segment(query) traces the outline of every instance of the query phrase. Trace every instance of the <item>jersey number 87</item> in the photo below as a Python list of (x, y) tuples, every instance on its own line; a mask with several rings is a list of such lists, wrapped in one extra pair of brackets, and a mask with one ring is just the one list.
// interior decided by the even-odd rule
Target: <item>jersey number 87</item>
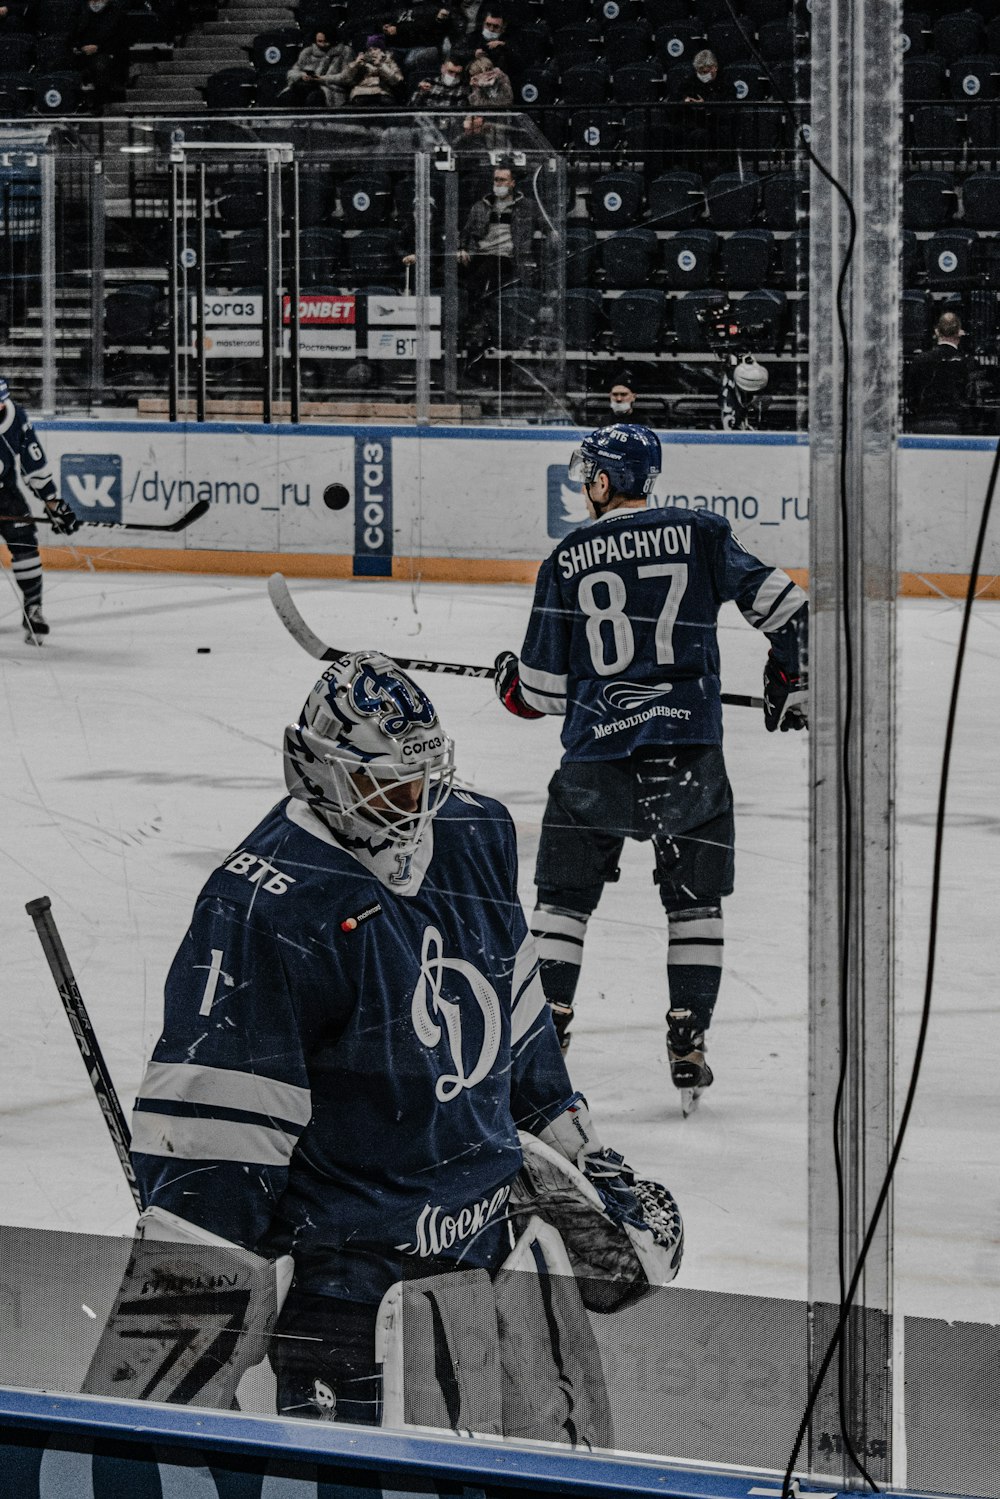
[[(587, 575), (581, 582), (578, 593), (578, 603), (587, 619), (586, 632), (594, 670), (600, 676), (610, 676), (628, 669), (635, 656), (635, 639), (632, 623), (627, 614), (628, 599), (626, 585), (620, 574), (610, 571), (601, 571)], [(688, 581), (688, 564), (684, 563), (638, 565), (636, 571), (638, 578), (663, 578), (667, 580), (667, 590), (656, 622), (655, 635), (656, 663), (665, 666), (674, 663), (673, 630)], [(607, 589), (607, 603), (602, 605), (594, 593), (599, 584)], [(606, 660), (607, 645), (613, 646), (614, 659)], [(612, 638), (607, 642), (604, 625), (611, 625)]]

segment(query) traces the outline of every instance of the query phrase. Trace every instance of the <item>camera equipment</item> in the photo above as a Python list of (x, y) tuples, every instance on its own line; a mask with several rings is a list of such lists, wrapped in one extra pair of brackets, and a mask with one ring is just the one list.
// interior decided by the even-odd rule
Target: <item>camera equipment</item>
[(725, 301), (696, 310), (695, 316), (704, 329), (708, 344), (721, 363), (720, 390), (721, 423), (723, 430), (754, 430), (755, 398), (767, 386), (767, 372), (753, 356), (752, 345), (767, 339), (771, 331), (766, 323), (746, 321), (742, 316), (739, 304)]

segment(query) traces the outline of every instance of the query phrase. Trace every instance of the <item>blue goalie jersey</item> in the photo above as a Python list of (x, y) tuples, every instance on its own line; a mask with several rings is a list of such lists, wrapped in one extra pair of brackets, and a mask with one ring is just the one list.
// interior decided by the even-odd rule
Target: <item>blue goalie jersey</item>
[(565, 761), (623, 759), (645, 744), (721, 744), (722, 732), (717, 621), (721, 603), (734, 600), (748, 622), (768, 635), (780, 664), (793, 676), (805, 668), (807, 605), (805, 593), (781, 570), (767, 565), (746, 551), (724, 518), (707, 511), (666, 507), (654, 509), (619, 509), (570, 533), (541, 566), (520, 663), (521, 692), (525, 703), (541, 712), (566, 715), (562, 736)]
[(298, 1285), (305, 1290), (373, 1303), (400, 1277), (447, 1264), (493, 1267), (511, 1248), (506, 1200), (522, 1161), (516, 1128), (539, 1130), (574, 1099), (537, 972), (537, 960), (517, 895), (515, 838), (509, 815), (500, 804), (456, 790), (424, 833), (403, 895), (344, 849), (302, 801), (282, 801), (208, 879), (167, 980), (164, 1029), (144, 1078), (134, 1112), (133, 1159), (144, 1200), (263, 1253), (293, 1252)]

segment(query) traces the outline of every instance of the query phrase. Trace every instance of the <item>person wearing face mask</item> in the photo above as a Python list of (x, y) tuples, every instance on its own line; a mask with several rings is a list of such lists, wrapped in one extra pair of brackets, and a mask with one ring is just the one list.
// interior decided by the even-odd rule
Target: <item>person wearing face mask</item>
[(449, 57), (441, 63), (437, 80), (423, 79), (419, 82), (410, 99), (410, 108), (425, 110), (439, 110), (466, 109), (468, 102), (468, 93), (463, 66)]
[(458, 259), (463, 270), (469, 305), (477, 314), (466, 332), (466, 348), (470, 364), (480, 358), (490, 339), (489, 298), (505, 287), (532, 285), (534, 273), (534, 239), (536, 216), (533, 201), (518, 190), (512, 171), (507, 166), (498, 165), (494, 167), (492, 190), (473, 205), (461, 232)]
[(350, 63), (353, 53), (348, 43), (333, 44), (323, 30), (315, 32), (313, 41), (303, 48), (288, 75), (290, 102), (298, 104), (323, 103), (328, 108), (341, 108), (347, 101), (346, 91), (330, 81), (332, 75), (339, 73)]
[(399, 9), (382, 27), (387, 46), (393, 50), (401, 66), (411, 75), (425, 70), (430, 75), (437, 66), (442, 50), (458, 27), (451, 6), (438, 0), (417, 0)]
[(719, 65), (714, 53), (707, 49), (703, 49), (696, 54), (692, 62), (692, 70), (693, 76), (689, 75), (683, 80), (681, 96), (685, 104), (699, 104), (720, 102), (732, 96), (723, 87), (719, 79)]
[(621, 378), (614, 381), (609, 392), (608, 403), (608, 411), (600, 425), (641, 425), (643, 420), (634, 413), (636, 394), (628, 379)]
[(93, 108), (99, 114), (112, 95), (123, 87), (127, 75), (128, 59), (127, 32), (123, 11), (119, 0), (85, 0), (71, 38), (71, 47), (75, 64), (91, 87)]

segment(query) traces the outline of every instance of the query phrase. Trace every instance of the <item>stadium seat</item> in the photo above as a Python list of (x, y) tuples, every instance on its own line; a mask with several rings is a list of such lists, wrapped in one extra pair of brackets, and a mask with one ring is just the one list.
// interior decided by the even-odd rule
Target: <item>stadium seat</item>
[(272, 109), (286, 109), (292, 106), (293, 96), (284, 71), (280, 69), (266, 69), (258, 74), (254, 99), (254, 107), (257, 112)]
[(657, 259), (659, 244), (655, 231), (644, 227), (638, 227), (626, 230), (603, 241), (600, 246), (600, 259), (607, 287), (618, 289), (628, 289), (647, 286), (652, 275)]
[(398, 285), (402, 274), (402, 253), (398, 234), (394, 229), (382, 227), (367, 229), (345, 239), (348, 263), (348, 273), (352, 285), (369, 285), (375, 283)]
[(770, 288), (761, 288), (747, 292), (739, 301), (737, 317), (742, 325), (764, 325), (767, 331), (760, 335), (760, 342), (754, 344), (754, 352), (780, 353), (785, 339), (786, 329), (787, 300), (783, 291)]
[(717, 278), (730, 290), (747, 290), (767, 284), (774, 258), (774, 237), (769, 229), (753, 228), (738, 231), (722, 240), (717, 270)]
[(922, 54), (926, 49), (931, 30), (930, 16), (926, 12), (904, 11), (901, 33), (901, 40), (904, 57)]
[(721, 69), (732, 63), (744, 63), (753, 58), (752, 46), (745, 39), (743, 33), (749, 30), (745, 26), (742, 33), (740, 27), (730, 20), (725, 20), (708, 25), (707, 38), (707, 46), (715, 54)]
[(967, 297), (968, 305), (967, 318), (964, 324), (974, 352), (990, 353), (996, 348), (997, 338), (997, 303), (995, 291), (980, 288), (972, 290)]
[(252, 68), (227, 68), (215, 72), (207, 78), (203, 91), (206, 107), (210, 110), (222, 110), (237, 113), (248, 111), (253, 108), (257, 79), (257, 75)]
[(713, 230), (695, 228), (680, 231), (663, 240), (663, 266), (666, 284), (672, 289), (682, 290), (706, 287), (713, 274), (719, 250), (719, 238)]
[(789, 11), (788, 0), (743, 0), (742, 10), (751, 26), (755, 31), (769, 22), (787, 18)]
[[(961, 148), (963, 138), (962, 121), (953, 104), (930, 104), (919, 106), (913, 110), (911, 126), (911, 138), (914, 148), (934, 154), (958, 152)], [(969, 113), (979, 113), (977, 109)]]
[[(326, 167), (317, 170), (311, 167), (300, 167), (298, 183), (299, 217), (300, 229), (329, 224), (335, 204), (335, 191)], [(286, 178), (283, 184), (283, 205), (286, 215), (291, 211), (291, 182)]]
[[(962, 187), (963, 209), (963, 226), (972, 228), (996, 230), (1000, 229), (1000, 174), (989, 172), (976, 172), (965, 178)], [(921, 228), (919, 224), (912, 224), (913, 228)], [(926, 225), (933, 228), (937, 225)]]
[(163, 311), (163, 294), (161, 288), (151, 284), (137, 283), (130, 286), (110, 291), (105, 300), (105, 339), (110, 344), (150, 344), (159, 325)]
[(18, 116), (28, 113), (34, 105), (35, 81), (30, 73), (12, 73), (0, 73), (0, 116)]
[(729, 112), (728, 122), (732, 127), (732, 143), (735, 149), (749, 152), (769, 154), (791, 145), (793, 140), (794, 120), (782, 105), (747, 102), (741, 110)]
[(662, 291), (645, 289), (625, 292), (620, 297), (607, 300), (606, 309), (616, 351), (644, 353), (658, 352), (662, 346), (661, 332), (668, 298)]
[(570, 115), (568, 141), (569, 147), (576, 156), (610, 162), (615, 155), (621, 135), (621, 116), (611, 107), (588, 109), (576, 107)]
[(568, 287), (588, 287), (592, 280), (595, 265), (597, 249), (597, 240), (594, 231), (590, 227), (574, 225), (567, 227), (565, 241), (566, 281)]
[(706, 187), (706, 198), (709, 220), (713, 227), (726, 229), (749, 227), (757, 217), (761, 199), (761, 180), (752, 173), (728, 172), (719, 174), (710, 180)]
[(330, 284), (334, 278), (334, 272), (339, 269), (342, 257), (342, 236), (337, 228), (309, 228), (299, 235), (299, 269), (300, 285), (304, 287), (316, 287)]
[(561, 74), (567, 68), (575, 65), (596, 61), (599, 53), (599, 37), (588, 27), (581, 25), (571, 25), (558, 28), (552, 34), (553, 51)]
[(641, 160), (648, 174), (659, 170), (663, 160), (667, 136), (664, 112), (661, 108), (645, 106), (634, 106), (624, 108), (620, 146), (622, 160)]
[(930, 54), (907, 58), (903, 62), (903, 102), (930, 102), (942, 97), (944, 91), (945, 65), (941, 57)]
[(739, 101), (759, 100), (766, 95), (768, 82), (759, 65), (752, 59), (728, 63), (720, 69), (720, 82), (727, 95)]
[(511, 351), (527, 349), (536, 330), (543, 294), (531, 288), (513, 287), (501, 291), (493, 301), (488, 318), (489, 336), (497, 348)]
[(580, 5), (579, 0), (544, 0), (542, 8), (546, 23), (553, 31), (578, 22), (585, 8)]
[(342, 223), (348, 227), (365, 228), (384, 225), (388, 222), (392, 209), (391, 179), (384, 173), (378, 172), (357, 173), (342, 180), (339, 186), (339, 195)]
[(981, 15), (972, 9), (939, 16), (933, 26), (933, 50), (941, 55), (948, 61), (974, 54), (980, 49), (983, 43), (983, 24)]
[(759, 28), (757, 42), (760, 53), (769, 62), (793, 62), (795, 51), (795, 39), (794, 24), (790, 18), (769, 21)]
[(34, 110), (39, 114), (66, 115), (75, 113), (79, 107), (81, 99), (81, 81), (79, 75), (71, 72), (52, 72), (34, 76)]
[(811, 85), (811, 70), (808, 62), (804, 60), (798, 62), (771, 64), (769, 72), (774, 85), (773, 92), (778, 99), (785, 100), (792, 104), (809, 101)]
[(970, 289), (975, 283), (977, 269), (976, 262), (977, 235), (973, 229), (952, 228), (935, 234), (923, 242), (924, 265), (928, 287), (933, 291)]
[(649, 190), (649, 222), (657, 228), (670, 229), (691, 227), (703, 218), (705, 206), (705, 190), (700, 176), (690, 172), (670, 172), (659, 175), (651, 182)]
[(994, 53), (1000, 52), (1000, 14), (996, 14), (986, 23), (984, 44), (986, 51)]
[(220, 199), (217, 206), (221, 224), (226, 228), (233, 229), (252, 228), (260, 226), (265, 222), (266, 212), (266, 197), (263, 191), (236, 191)]
[(698, 313), (723, 304), (727, 300), (723, 291), (711, 290), (688, 291), (678, 299), (674, 311), (678, 352), (704, 352), (710, 348), (704, 327), (698, 318)]
[(901, 261), (903, 281), (903, 286), (912, 286), (922, 266), (919, 250), (919, 242), (914, 231), (910, 230), (903, 230), (901, 234)]
[(915, 172), (904, 178), (902, 186), (902, 226), (916, 230), (932, 230), (942, 227), (953, 215), (956, 203), (956, 190), (954, 180), (946, 174), (929, 172)]
[(250, 55), (253, 66), (261, 72), (268, 70), (279, 70), (284, 74), (295, 63), (303, 45), (302, 34), (297, 27), (271, 30), (257, 35), (251, 44)]
[(524, 70), (516, 96), (523, 103), (530, 106), (545, 106), (554, 103), (558, 92), (559, 78), (554, 69), (542, 66), (533, 66)]
[(603, 329), (603, 312), (601, 292), (595, 288), (576, 288), (567, 291), (565, 297), (565, 342), (567, 350), (592, 352)]
[(1000, 112), (995, 104), (971, 102), (965, 108), (965, 135), (970, 149), (974, 152), (982, 150), (993, 151), (1000, 147)]
[(690, 0), (645, 0), (644, 11), (646, 16), (654, 27), (673, 24), (688, 19), (691, 9)]
[(643, 62), (624, 65), (616, 69), (612, 77), (612, 97), (618, 102), (632, 104), (651, 104), (660, 101), (662, 90), (662, 71), (657, 65)]
[(36, 42), (34, 36), (28, 33), (9, 33), (0, 35), (0, 72), (4, 73), (29, 71), (35, 62)]
[(931, 304), (928, 294), (922, 291), (906, 290), (901, 294), (901, 340), (904, 353), (911, 353), (925, 346), (930, 331), (931, 313)]
[(224, 259), (218, 268), (218, 273), (224, 284), (230, 287), (248, 290), (263, 288), (267, 278), (267, 266), (268, 248), (266, 230), (259, 228), (243, 229), (224, 243)]
[(689, 63), (691, 59), (705, 44), (704, 30), (693, 17), (688, 20), (668, 23), (657, 28), (653, 37), (653, 46), (657, 57), (666, 69), (681, 63)]
[(949, 88), (953, 98), (991, 100), (997, 96), (1000, 79), (1000, 58), (995, 55), (968, 55), (951, 62), (948, 70)]
[(594, 62), (570, 66), (560, 75), (559, 90), (559, 102), (568, 106), (587, 107), (601, 104), (608, 98), (610, 89), (610, 76), (608, 68), (602, 63)]
[(526, 25), (519, 30), (517, 36), (517, 46), (519, 69), (541, 65), (550, 57), (552, 48), (551, 35), (548, 27), (543, 25)]
[(762, 200), (763, 220), (769, 228), (782, 231), (794, 231), (808, 220), (809, 177), (806, 172), (789, 171), (769, 174), (763, 178)]
[(808, 284), (809, 266), (809, 235), (807, 230), (800, 230), (779, 242), (782, 278), (787, 289), (804, 290)]
[(620, 22), (607, 26), (604, 32), (602, 53), (611, 72), (630, 64), (647, 62), (652, 49), (652, 29), (644, 22)]
[(644, 181), (641, 173), (629, 171), (618, 171), (606, 174), (596, 179), (591, 185), (589, 205), (590, 222), (596, 229), (617, 229), (630, 227), (641, 217), (644, 191)]
[(597, 0), (596, 9), (596, 14), (599, 20), (606, 28), (618, 23), (626, 24), (636, 22), (641, 7), (632, 0)]

